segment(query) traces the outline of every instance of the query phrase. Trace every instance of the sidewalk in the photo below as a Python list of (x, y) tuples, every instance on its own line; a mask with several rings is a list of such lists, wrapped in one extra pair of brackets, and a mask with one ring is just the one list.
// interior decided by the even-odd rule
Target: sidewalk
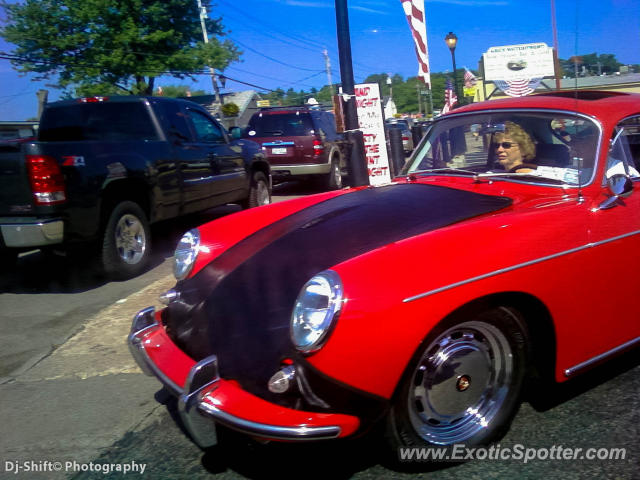
[[(154, 394), (161, 388), (156, 380), (141, 373), (130, 354), (126, 341), (133, 315), (141, 309), (151, 305), (158, 307), (158, 295), (174, 285), (175, 279), (169, 275), (126, 298), (119, 301), (87, 320), (84, 329), (70, 339), (58, 349), (10, 382), (0, 386), (0, 423), (2, 430), (0, 437), (0, 478), (65, 478), (64, 467), (65, 461), (83, 463), (93, 460), (126, 433), (135, 430), (160, 413), (164, 407), (154, 400)], [(62, 470), (59, 474), (42, 462), (61, 462)], [(25, 472), (23, 462), (28, 462), (32, 472)], [(21, 475), (15, 475), (16, 461), (21, 468)], [(47, 469), (39, 474), (33, 474), (38, 468)]]

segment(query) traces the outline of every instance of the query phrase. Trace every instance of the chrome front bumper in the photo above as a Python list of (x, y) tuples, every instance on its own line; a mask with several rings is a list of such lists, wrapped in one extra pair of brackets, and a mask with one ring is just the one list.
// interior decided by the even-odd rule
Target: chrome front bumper
[[(197, 444), (204, 448), (217, 444), (215, 422), (249, 435), (262, 438), (299, 441), (304, 440), (317, 440), (335, 438), (341, 435), (341, 427), (337, 425), (321, 426), (283, 426), (266, 423), (261, 423), (241, 418), (224, 411), (224, 405), (219, 405), (216, 399), (207, 398), (208, 394), (215, 394), (216, 389), (230, 388), (227, 382), (220, 380), (218, 373), (218, 361), (215, 355), (210, 356), (193, 365), (186, 379), (184, 387), (180, 387), (154, 363), (145, 350), (146, 336), (156, 330), (164, 328), (157, 322), (154, 307), (148, 307), (135, 315), (128, 341), (130, 350), (139, 367), (148, 375), (155, 376), (175, 395), (179, 398), (178, 405), (181, 419)], [(256, 400), (254, 408), (260, 408), (260, 400)]]
[(37, 247), (61, 243), (63, 241), (64, 225), (62, 220), (37, 221), (36, 219), (25, 219), (22, 224), (14, 220), (0, 219), (0, 229), (4, 242), (7, 247)]

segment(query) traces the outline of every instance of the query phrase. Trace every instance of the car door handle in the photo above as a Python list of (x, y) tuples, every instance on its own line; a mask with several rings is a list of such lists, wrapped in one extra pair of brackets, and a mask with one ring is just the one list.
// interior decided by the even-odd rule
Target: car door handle
[(207, 157), (209, 161), (212, 165), (216, 165), (218, 162), (218, 158), (217, 154), (213, 153), (209, 153), (207, 156)]

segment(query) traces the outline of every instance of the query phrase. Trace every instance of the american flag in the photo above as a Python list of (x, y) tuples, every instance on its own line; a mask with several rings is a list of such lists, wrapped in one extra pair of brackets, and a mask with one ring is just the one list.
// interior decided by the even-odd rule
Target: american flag
[(424, 4), (424, 0), (401, 0), (403, 8), (407, 18), (414, 41), (416, 54), (418, 61), (418, 76), (430, 89), (430, 71), (427, 45), (425, 13)]
[(450, 111), (457, 102), (457, 96), (456, 96), (452, 80), (451, 79), (447, 79), (445, 90), (445, 96), (444, 94), (445, 101), (444, 106), (441, 113), (444, 114)]
[(465, 67), (465, 71), (464, 78), (465, 86), (466, 88), (470, 88), (476, 85), (477, 81), (477, 80), (473, 73)]
[(542, 78), (535, 78), (531, 79), (523, 79), (507, 80), (494, 81), (495, 85), (507, 95), (514, 97), (519, 97), (527, 95), (531, 93), (540, 85)]

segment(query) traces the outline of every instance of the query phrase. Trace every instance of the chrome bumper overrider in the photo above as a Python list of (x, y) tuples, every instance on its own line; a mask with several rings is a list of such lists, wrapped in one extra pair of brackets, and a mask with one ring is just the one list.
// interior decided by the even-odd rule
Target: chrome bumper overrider
[(154, 307), (149, 307), (138, 312), (134, 317), (132, 327), (128, 339), (129, 348), (136, 362), (146, 375), (155, 376), (178, 398), (179, 413), (184, 424), (198, 445), (205, 447), (215, 445), (217, 441), (214, 421), (249, 435), (271, 439), (294, 440), (315, 440), (335, 438), (341, 434), (340, 426), (295, 426), (291, 427), (260, 423), (244, 419), (224, 411), (224, 405), (216, 407), (215, 402), (204, 401), (205, 396), (216, 389), (220, 382), (218, 371), (217, 357), (212, 355), (195, 364), (191, 369), (183, 387), (176, 384), (153, 362), (145, 350), (145, 336), (159, 328), (163, 328), (156, 320)]

